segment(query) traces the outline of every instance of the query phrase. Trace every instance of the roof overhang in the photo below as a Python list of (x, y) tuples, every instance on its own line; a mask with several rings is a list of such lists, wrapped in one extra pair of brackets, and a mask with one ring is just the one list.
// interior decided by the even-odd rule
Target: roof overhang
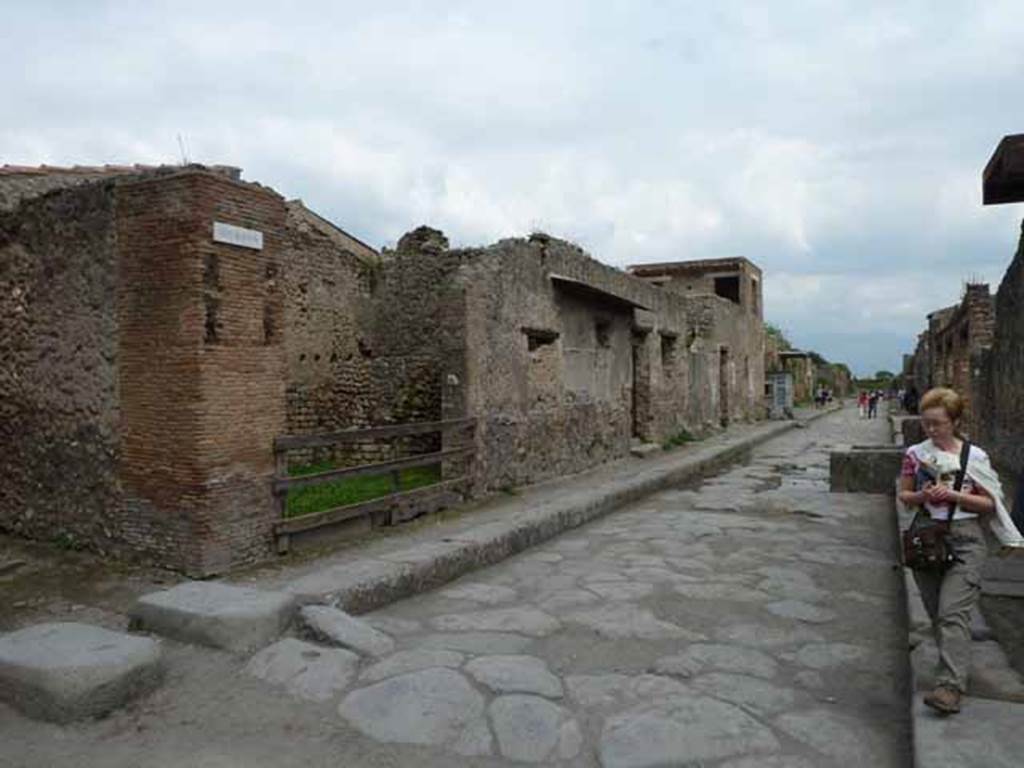
[(1024, 202), (1024, 134), (1007, 135), (1001, 140), (983, 172), (983, 204), (987, 205), (1007, 203)]
[(637, 309), (648, 310), (649, 308), (628, 298), (610, 292), (588, 283), (569, 277), (552, 273), (549, 278), (554, 287), (566, 293), (588, 301), (627, 310)]

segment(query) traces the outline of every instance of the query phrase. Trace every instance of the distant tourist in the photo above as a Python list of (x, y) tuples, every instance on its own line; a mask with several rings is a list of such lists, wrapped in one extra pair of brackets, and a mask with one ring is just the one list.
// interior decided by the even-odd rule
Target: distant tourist
[(865, 418), (867, 416), (868, 402), (869, 399), (866, 390), (861, 390), (858, 395), (858, 404), (859, 414), (861, 418)]
[[(910, 531), (923, 533), (919, 538), (910, 537), (910, 542), (920, 542), (926, 530), (947, 524), (949, 533), (943, 536), (951, 557), (938, 560), (938, 567), (914, 569), (914, 576), (932, 623), (938, 652), (934, 689), (924, 697), (925, 704), (943, 714), (959, 713), (962, 698), (967, 688), (971, 646), (970, 615), (980, 595), (980, 570), (988, 551), (981, 523), (986, 523), (1003, 547), (1024, 547), (1024, 539), (1014, 525), (1006, 508), (999, 479), (984, 450), (964, 441), (958, 430), (964, 406), (963, 398), (952, 389), (938, 388), (927, 391), (920, 403), (923, 427), (928, 439), (906, 449), (901, 472), (899, 499), (908, 506), (919, 509)], [(958, 491), (956, 487), (962, 461), (966, 461), (966, 470)]]
[(868, 410), (867, 414), (868, 418), (877, 418), (878, 403), (880, 398), (880, 392), (877, 390), (872, 390), (868, 397), (868, 401), (867, 406)]

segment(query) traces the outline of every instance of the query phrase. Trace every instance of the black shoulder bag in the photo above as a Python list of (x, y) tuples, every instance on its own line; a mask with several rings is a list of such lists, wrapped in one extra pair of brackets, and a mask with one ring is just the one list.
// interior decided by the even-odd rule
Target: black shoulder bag
[[(948, 504), (948, 517), (944, 520), (936, 520), (922, 514), (922, 508), (918, 508), (910, 525), (902, 535), (903, 560), (905, 565), (916, 571), (942, 572), (954, 562), (955, 554), (946, 540), (957, 504)], [(960, 466), (953, 489), (956, 493), (961, 490), (966, 474), (970, 444), (964, 439), (960, 456)]]

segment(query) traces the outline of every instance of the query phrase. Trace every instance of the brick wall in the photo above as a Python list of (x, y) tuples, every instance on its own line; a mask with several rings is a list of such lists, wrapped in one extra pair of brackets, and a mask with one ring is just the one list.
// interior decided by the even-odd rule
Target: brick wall
[[(185, 172), (175, 176), (122, 185), (118, 190), (118, 239), (121, 262), (119, 297), (122, 430), (121, 478), (130, 501), (122, 528), (130, 547), (195, 575), (215, 573), (267, 554), (274, 513), (269, 483), (273, 470), (272, 439), (284, 431), (284, 384), (281, 336), (273, 330), (282, 308), (277, 280), (284, 215), (283, 200), (266, 190), (202, 172)], [(261, 252), (211, 241), (214, 220), (262, 231), (265, 243)]]

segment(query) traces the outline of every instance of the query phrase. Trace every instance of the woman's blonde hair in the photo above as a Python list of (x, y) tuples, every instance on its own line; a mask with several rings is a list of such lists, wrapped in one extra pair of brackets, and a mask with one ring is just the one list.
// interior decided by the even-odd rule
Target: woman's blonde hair
[(949, 417), (954, 423), (959, 421), (965, 409), (965, 398), (952, 389), (939, 387), (931, 389), (921, 398), (918, 411), (922, 413), (926, 410), (933, 408), (940, 407), (944, 409)]

